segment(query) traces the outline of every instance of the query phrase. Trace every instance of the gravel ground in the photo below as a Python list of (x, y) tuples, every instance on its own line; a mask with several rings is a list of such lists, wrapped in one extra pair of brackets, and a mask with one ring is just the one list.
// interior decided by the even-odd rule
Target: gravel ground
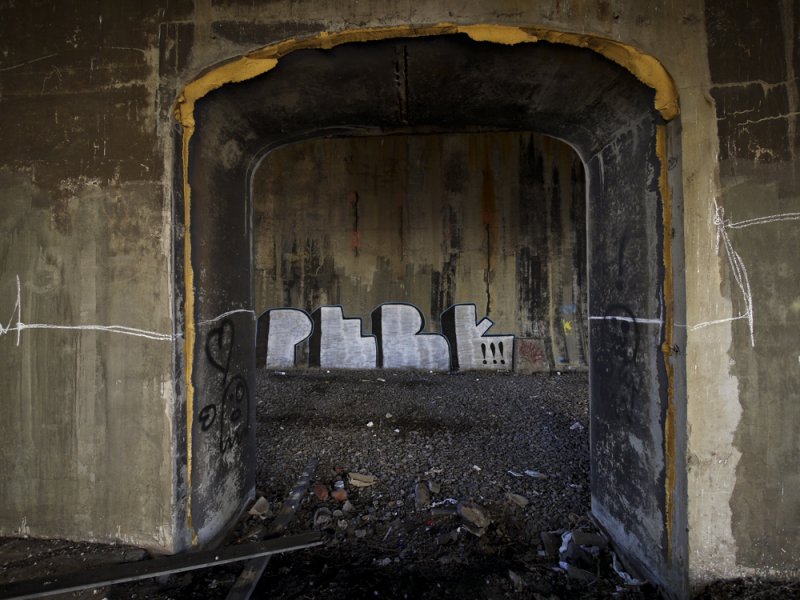
[[(279, 500), (285, 497), (311, 457), (320, 459), (317, 475), (323, 480), (337, 480), (336, 470), (376, 475), (379, 484), (359, 493), (359, 500), (366, 494), (376, 509), (413, 511), (415, 483), (431, 480), (441, 488), (432, 501), (451, 499), (504, 504), (508, 491), (525, 496), (531, 501), (524, 512), (537, 538), (540, 530), (559, 527), (570, 513), (583, 514), (589, 510), (588, 393), (586, 375), (522, 377), (505, 374), (396, 372), (375, 370), (359, 372), (314, 372), (280, 375), (265, 372), (260, 376), (257, 414), (259, 431), (257, 486)], [(540, 476), (524, 475), (527, 470)]]
[[(611, 568), (612, 553), (597, 537), (597, 531), (586, 516), (590, 504), (588, 442), (588, 386), (586, 374), (520, 376), (500, 373), (353, 372), (309, 370), (284, 373), (259, 371), (257, 384), (258, 493), (266, 499), (266, 515), (243, 518), (228, 543), (245, 542), (270, 521), (310, 460), (319, 459), (313, 482), (288, 532), (323, 531), (325, 543), (322, 547), (274, 557), (253, 596), (257, 598), (528, 598), (552, 600), (578, 598), (657, 598), (650, 586), (627, 585)], [(146, 559), (146, 553), (136, 548), (46, 540), (0, 538), (0, 583), (101, 565)], [(66, 598), (183, 598), (202, 599), (225, 598), (242, 566), (232, 565), (62, 596)], [(800, 583), (745, 579), (712, 584), (697, 597), (706, 600), (800, 597)], [(563, 534), (574, 536), (565, 554), (558, 554)], [(578, 546), (578, 535), (596, 542)]]
[[(541, 533), (574, 529), (594, 530), (585, 516), (590, 507), (588, 443), (588, 384), (586, 374), (523, 376), (500, 373), (437, 373), (372, 371), (261, 372), (258, 383), (259, 469), (256, 483), (276, 509), (310, 459), (319, 458), (315, 491), (297, 514), (294, 530), (323, 529), (327, 542), (323, 548), (275, 558), (258, 591), (275, 598), (319, 598), (333, 594), (361, 597), (411, 598), (606, 597), (619, 593), (644, 597), (638, 588), (628, 589), (610, 576), (583, 582), (557, 569), (558, 557), (545, 553)], [(350, 473), (375, 476), (375, 485), (355, 487)], [(609, 570), (608, 565), (593, 564), (584, 567)]]

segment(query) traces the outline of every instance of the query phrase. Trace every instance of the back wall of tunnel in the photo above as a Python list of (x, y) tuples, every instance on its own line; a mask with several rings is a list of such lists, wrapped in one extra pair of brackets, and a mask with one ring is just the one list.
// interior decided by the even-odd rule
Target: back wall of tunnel
[(667, 153), (676, 153), (676, 121), (668, 125), (655, 107), (654, 90), (638, 81), (630, 72), (590, 50), (548, 43), (504, 45), (472, 40), (464, 35), (435, 35), (339, 45), (331, 49), (299, 49), (284, 56), (269, 72), (209, 92), (194, 105), (177, 175), (185, 184), (180, 206), (186, 209), (185, 261), (177, 264), (178, 307), (188, 329), (185, 359), (187, 412), (186, 539), (206, 544), (234, 519), (253, 489), (254, 403), (250, 402), (255, 373), (255, 276), (252, 181), (261, 157), (282, 146), (309, 138), (384, 135), (421, 127), (429, 132), (452, 133), (478, 128), (488, 131), (535, 131), (565, 140), (576, 149), (586, 167), (588, 191), (587, 222), (589, 349), (591, 404), (592, 510), (622, 550), (655, 580), (675, 590), (686, 589), (685, 478), (684, 460), (685, 400), (681, 397), (682, 357), (670, 354), (675, 309), (672, 238), (681, 234), (671, 215), (678, 203), (668, 194)]
[[(361, 318), (364, 334), (372, 334), (371, 311), (385, 301), (415, 304), (426, 317), (426, 331), (441, 332), (440, 315), (453, 304), (475, 303), (478, 319), (486, 315), (495, 323), (489, 334), (514, 334), (516, 348), (505, 356), (516, 372), (587, 368), (588, 333), (586, 281), (586, 192), (584, 166), (570, 146), (553, 138), (527, 132), (395, 135), (310, 140), (284, 146), (266, 155), (253, 177), (255, 314), (278, 307), (298, 307), (310, 313), (322, 305), (341, 305), (347, 318)], [(298, 345), (296, 366), (308, 365), (308, 341)], [(265, 348), (257, 348), (257, 366), (264, 366)], [(265, 345), (262, 331), (256, 344)]]

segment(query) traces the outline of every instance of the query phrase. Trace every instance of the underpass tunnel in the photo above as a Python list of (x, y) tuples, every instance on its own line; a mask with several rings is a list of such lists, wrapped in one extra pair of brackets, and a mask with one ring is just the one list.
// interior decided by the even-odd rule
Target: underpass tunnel
[[(498, 145), (518, 148), (535, 134), (554, 137), (574, 148), (585, 170), (586, 281), (571, 287), (577, 309), (588, 290), (584, 316), (588, 337), (572, 345), (575, 363), (581, 363), (581, 344), (590, 373), (592, 511), (621, 551), (653, 580), (673, 590), (686, 590), (685, 405), (682, 356), (671, 349), (684, 346), (674, 324), (682, 309), (680, 192), (670, 158), (678, 155), (678, 122), (669, 111), (656, 109), (659, 90), (645, 84), (630, 71), (596, 51), (565, 43), (500, 43), (443, 30), (361, 41), (324, 42), (325, 48), (277, 49), (274, 57), (259, 57), (227, 67), (231, 76), (210, 81), (183, 121), (180, 159), (175, 171), (183, 191), (176, 213), (184, 215), (184, 235), (177, 235), (176, 295), (187, 335), (182, 357), (186, 411), (186, 544), (206, 544), (234, 520), (254, 490), (254, 393), (256, 318), (259, 311), (279, 298), (264, 269), (264, 220), (271, 209), (273, 242), (287, 231), (277, 217), (298, 214), (298, 205), (269, 207), (262, 191), (276, 183), (269, 164), (303, 169), (298, 176), (318, 171), (317, 189), (326, 189), (326, 171), (313, 161), (315, 151), (344, 156), (359, 144), (413, 145), (422, 137), (479, 149), (465, 178), (480, 196)], [(412, 258), (430, 282), (417, 302), (430, 321), (450, 302), (479, 301), (478, 316), (494, 317), (501, 301), (491, 299), (491, 286), (484, 298), (460, 298), (443, 270), (438, 279)], [(357, 277), (335, 297), (312, 286), (288, 295), (310, 309), (316, 304), (342, 303), (346, 311), (362, 317), (376, 298), (360, 292)], [(475, 254), (499, 270), (503, 260), (493, 256), (491, 217), (476, 225)], [(519, 308), (530, 304), (519, 297), (497, 321), (498, 332), (525, 333)], [(407, 276), (405, 264), (390, 261), (385, 267), (387, 293), (397, 291), (394, 281)], [(361, 242), (356, 234), (346, 248), (329, 253), (353, 265)], [(389, 259), (412, 250), (398, 230)], [(548, 368), (562, 358), (550, 333)], [(346, 196), (345, 212), (361, 202), (360, 196)], [(396, 198), (389, 198), (382, 210), (400, 211)], [(425, 160), (424, 173), (445, 172)], [(464, 217), (454, 210), (453, 222)], [(424, 147), (412, 154), (426, 156)], [(552, 318), (543, 327), (552, 330)]]

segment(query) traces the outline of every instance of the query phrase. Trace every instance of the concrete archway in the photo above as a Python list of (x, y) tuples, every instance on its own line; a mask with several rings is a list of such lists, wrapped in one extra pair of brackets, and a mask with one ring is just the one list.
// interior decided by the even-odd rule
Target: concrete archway
[(250, 184), (252, 172), (266, 151), (292, 141), (315, 136), (350, 136), (399, 131), (532, 130), (564, 140), (574, 147), (586, 165), (590, 327), (592, 510), (623, 552), (658, 582), (679, 594), (686, 589), (685, 411), (683, 337), (675, 328), (675, 315), (682, 312), (681, 256), (680, 198), (674, 185), (678, 137), (677, 97), (670, 78), (657, 61), (624, 44), (580, 35), (521, 28), (440, 26), (347, 32), (278, 44), (223, 65), (188, 85), (178, 105), (182, 153), (176, 171), (182, 194), (175, 211), (183, 217), (176, 255), (176, 310), (183, 320), (186, 342), (177, 362), (181, 365), (186, 417), (185, 517), (187, 537), (194, 544), (205, 544), (235, 518), (253, 489), (254, 405), (249, 401), (255, 369)]

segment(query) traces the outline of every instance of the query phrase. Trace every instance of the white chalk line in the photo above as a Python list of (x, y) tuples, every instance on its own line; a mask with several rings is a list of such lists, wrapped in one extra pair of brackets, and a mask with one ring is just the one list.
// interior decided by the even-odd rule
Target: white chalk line
[[(692, 331), (719, 324), (745, 319), (747, 320), (751, 339), (751, 346), (755, 347), (754, 326), (754, 314), (751, 288), (746, 266), (740, 256), (734, 249), (727, 233), (727, 229), (742, 229), (747, 227), (775, 222), (800, 220), (800, 213), (784, 213), (749, 219), (737, 222), (724, 221), (724, 208), (719, 206), (714, 199), (714, 223), (716, 227), (716, 251), (719, 256), (720, 241), (725, 249), (734, 279), (741, 292), (745, 305), (745, 313), (738, 316), (702, 322), (687, 327)], [(17, 346), (19, 346), (21, 332), (26, 329), (93, 330), (124, 334), (162, 341), (171, 341), (181, 336), (116, 325), (109, 326), (93, 325), (71, 326), (47, 324), (26, 324), (21, 321), (21, 296), (19, 275), (17, 277), (17, 299), (7, 326), (0, 325), (0, 337), (14, 330), (17, 334)], [(641, 319), (633, 317), (611, 316), (590, 316), (590, 320), (612, 320), (646, 324), (664, 325), (662, 319)], [(212, 319), (200, 321), (200, 325), (212, 324), (233, 314), (246, 313), (255, 317), (255, 312), (250, 309), (235, 309), (221, 314)], [(14, 312), (18, 313), (16, 325), (12, 327)]]
[[(720, 254), (720, 244), (724, 247), (735, 283), (739, 289), (745, 305), (745, 312), (737, 316), (701, 322), (693, 325), (675, 325), (693, 331), (716, 325), (733, 322), (739, 320), (747, 320), (751, 341), (751, 346), (755, 347), (754, 324), (754, 312), (752, 292), (746, 266), (742, 258), (734, 249), (727, 231), (731, 229), (743, 229), (752, 226), (784, 221), (800, 221), (800, 212), (775, 214), (736, 222), (724, 219), (724, 208), (719, 206), (715, 198), (713, 223), (716, 227), (716, 254)], [(630, 322), (654, 324), (664, 324), (660, 319), (642, 319), (620, 316), (591, 316), (590, 320), (614, 320)]]
[(713, 222), (716, 227), (716, 251), (719, 256), (720, 242), (724, 246), (733, 277), (741, 293), (745, 306), (745, 312), (736, 317), (707, 321), (693, 325), (688, 329), (695, 330), (712, 325), (729, 322), (740, 319), (747, 319), (752, 347), (755, 347), (754, 326), (754, 312), (751, 289), (747, 269), (740, 255), (735, 251), (726, 230), (736, 225), (741, 228), (753, 225), (781, 220), (792, 220), (793, 213), (788, 213), (784, 215), (773, 215), (735, 223), (726, 222), (724, 218), (724, 208), (719, 206), (715, 198), (714, 203), (714, 213)]
[(589, 316), (590, 320), (608, 320), (621, 321), (640, 324), (648, 324), (663, 325), (663, 321), (660, 319), (649, 319), (634, 317), (609, 315), (605, 316)]
[(793, 221), (800, 220), (800, 212), (795, 213), (786, 213), (767, 216), (755, 218), (737, 222), (725, 222), (724, 225), (726, 229), (742, 229), (750, 226), (782, 221)]
[(240, 313), (247, 313), (251, 315), (255, 318), (255, 311), (251, 309), (236, 309), (221, 314), (217, 316), (212, 319), (200, 321), (197, 324), (202, 325), (212, 324), (220, 320), (232, 315)]
[(160, 341), (171, 341), (177, 338), (175, 335), (140, 329), (118, 325), (105, 326), (101, 325), (65, 325), (43, 324), (33, 324), (19, 323), (17, 327), (11, 328), (19, 333), (24, 330), (39, 329), (66, 330), (72, 330), (87, 331), (87, 330), (108, 332), (128, 335)]
[(720, 244), (724, 246), (734, 279), (741, 293), (745, 306), (745, 312), (737, 316), (698, 323), (687, 328), (691, 330), (698, 330), (709, 326), (726, 323), (738, 320), (747, 320), (751, 339), (751, 346), (755, 347), (754, 326), (754, 310), (752, 294), (747, 269), (740, 255), (735, 251), (728, 235), (727, 230), (731, 229), (735, 230), (775, 222), (800, 220), (800, 212), (783, 213), (754, 218), (736, 222), (724, 219), (724, 208), (719, 206), (715, 198), (713, 223), (716, 227), (716, 252), (719, 256)]
[[(21, 319), (21, 286), (18, 274), (16, 278), (17, 290), (17, 296), (11, 316), (6, 327), (0, 322), (0, 337), (7, 335), (12, 332), (16, 332), (16, 346), (20, 345), (22, 330), (41, 330), (45, 329), (56, 330), (91, 331), (98, 331), (126, 335), (159, 341), (173, 341), (183, 336), (179, 334), (169, 334), (121, 325), (65, 325), (41, 323), (24, 323)], [(200, 321), (200, 325), (211, 324), (229, 316), (240, 313), (247, 313), (255, 317), (255, 312), (250, 309), (235, 309), (208, 320)]]
[(703, 322), (687, 327), (690, 331), (698, 330), (706, 327), (730, 322), (749, 318), (748, 315), (739, 315), (739, 316), (709, 321)]

